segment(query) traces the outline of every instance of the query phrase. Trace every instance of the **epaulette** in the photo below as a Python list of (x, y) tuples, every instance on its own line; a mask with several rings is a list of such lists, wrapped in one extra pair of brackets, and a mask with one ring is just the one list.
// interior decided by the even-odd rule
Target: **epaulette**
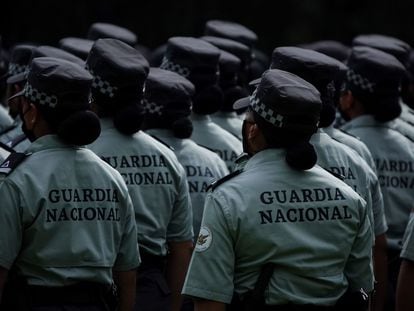
[(0, 166), (0, 173), (3, 174), (8, 175), (19, 165), (29, 156), (29, 154), (21, 153), (14, 152), (9, 155)]
[(0, 142), (0, 148), (1, 148), (11, 153), (13, 153), (16, 151), (13, 148), (6, 144), (2, 142)]
[(164, 141), (159, 138), (156, 136), (152, 134), (149, 134), (150, 136), (159, 142), (164, 145), (168, 148), (173, 151), (175, 151), (175, 149)]
[(352, 134), (342, 129), (337, 129), (347, 135), (357, 139), (360, 140), (361, 140), (359, 137)]
[(342, 181), (346, 180), (345, 179), (345, 176), (344, 176), (341, 174), (336, 173), (324, 168), (323, 169), (335, 177), (341, 180)]
[(24, 134), (22, 134), (17, 136), (7, 143), (7, 145), (13, 148), (19, 144), (26, 139), (26, 135)]
[(212, 190), (212, 191), (220, 185), (238, 175), (244, 171), (241, 169), (238, 170), (236, 170), (229, 174), (223, 177), (222, 178), (212, 182), (207, 188), (207, 191)]

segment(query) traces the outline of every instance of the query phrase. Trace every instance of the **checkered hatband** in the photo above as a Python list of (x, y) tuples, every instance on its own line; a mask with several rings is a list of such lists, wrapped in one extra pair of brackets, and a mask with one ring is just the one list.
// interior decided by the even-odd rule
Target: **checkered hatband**
[(373, 94), (374, 90), (375, 83), (372, 82), (365, 78), (359, 74), (350, 69), (350, 70), (347, 71), (347, 81), (360, 88)]
[(260, 100), (257, 95), (257, 87), (256, 89), (250, 97), (250, 104), (253, 110), (257, 113), (268, 122), (279, 128), (283, 127), (283, 121), (284, 117), (281, 115), (276, 113), (262, 102)]
[(28, 83), (26, 83), (24, 90), (24, 96), (30, 100), (31, 101), (38, 103), (42, 105), (48, 106), (52, 108), (56, 107), (58, 100), (56, 96), (54, 95), (49, 95), (45, 93), (40, 91), (33, 87)]
[(150, 102), (146, 99), (143, 99), (142, 102), (144, 110), (146, 114), (151, 114), (161, 116), (162, 114), (162, 106), (157, 104), (158, 103)]
[(93, 70), (92, 70), (87, 66), (86, 65), (86, 69), (91, 73), (94, 78), (92, 84), (92, 88), (96, 89), (97, 90), (101, 93), (108, 96), (108, 97), (113, 98), (115, 95), (115, 93), (118, 89), (118, 87), (112, 85), (107, 81), (101, 78), (101, 76), (95, 74)]
[(174, 63), (164, 56), (162, 63), (160, 67), (162, 69), (171, 71), (176, 73), (186, 78), (188, 78), (190, 74), (190, 69), (179, 64)]
[(20, 73), (24, 72), (28, 70), (28, 66), (26, 65), (22, 65), (15, 63), (10, 63), (8, 69), (9, 76), (10, 75), (16, 75)]

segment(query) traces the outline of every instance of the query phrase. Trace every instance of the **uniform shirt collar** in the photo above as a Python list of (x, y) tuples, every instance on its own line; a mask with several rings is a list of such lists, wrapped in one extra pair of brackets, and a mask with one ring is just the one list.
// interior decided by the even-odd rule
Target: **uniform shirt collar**
[(102, 131), (110, 129), (114, 129), (115, 127), (113, 123), (113, 122), (112, 118), (100, 118), (101, 129)]
[(208, 115), (204, 115), (192, 113), (191, 118), (194, 121), (204, 121), (211, 122), (211, 117)]
[(372, 115), (361, 115), (349, 121), (342, 126), (342, 129), (346, 131), (351, 129), (360, 127), (365, 126), (378, 126), (380, 123), (377, 121), (375, 119)]
[(249, 159), (244, 168), (244, 170), (248, 170), (256, 168), (255, 167), (264, 163), (271, 162), (280, 161), (285, 159), (286, 151), (283, 149), (270, 148), (261, 151), (255, 154)]
[(175, 149), (179, 149), (185, 139), (181, 139), (174, 136), (171, 130), (167, 129), (154, 128), (146, 130), (145, 131), (147, 134), (152, 135), (169, 145)]
[(48, 149), (64, 148), (68, 148), (72, 147), (64, 143), (59, 139), (57, 135), (45, 135), (41, 137), (40, 137), (33, 142), (29, 147), (25, 153), (32, 153)]

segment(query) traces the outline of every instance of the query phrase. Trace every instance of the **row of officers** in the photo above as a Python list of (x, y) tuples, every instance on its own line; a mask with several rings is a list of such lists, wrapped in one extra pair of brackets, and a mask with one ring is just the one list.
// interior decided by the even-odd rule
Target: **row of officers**
[(7, 108), (0, 108), (0, 284), (1, 310), (352, 310), (414, 310), (414, 297), (410, 291), (414, 282), (414, 218), (409, 219), (414, 200), (414, 113), (410, 106), (414, 101), (414, 77), (411, 72), (410, 46), (398, 39), (379, 35), (359, 35), (348, 52), (336, 42), (326, 42), (300, 47), (278, 47), (273, 51), (270, 66), (261, 72), (253, 55), (254, 33), (241, 25), (224, 21), (207, 22), (205, 38), (172, 37), (163, 48), (158, 67), (151, 67), (145, 57), (134, 47), (133, 34), (117, 26), (99, 23), (91, 26), (89, 39), (70, 39), (60, 43), (66, 50), (45, 46), (18, 45), (12, 50), (8, 72), (2, 79), (7, 83)]

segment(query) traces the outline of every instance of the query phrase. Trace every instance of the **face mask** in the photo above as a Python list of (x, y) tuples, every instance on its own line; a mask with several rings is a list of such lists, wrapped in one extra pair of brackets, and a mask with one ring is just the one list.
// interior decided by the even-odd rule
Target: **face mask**
[(36, 138), (33, 132), (27, 128), (24, 118), (25, 114), (32, 108), (29, 108), (25, 111), (23, 113), (22, 108), (21, 108), (19, 112), (20, 117), (22, 122), (21, 128), (26, 137), (31, 141), (29, 142), (33, 142)]
[(247, 135), (247, 124), (250, 123), (245, 120), (243, 120), (242, 129), (242, 140), (243, 152), (248, 154), (250, 155), (249, 151)]

